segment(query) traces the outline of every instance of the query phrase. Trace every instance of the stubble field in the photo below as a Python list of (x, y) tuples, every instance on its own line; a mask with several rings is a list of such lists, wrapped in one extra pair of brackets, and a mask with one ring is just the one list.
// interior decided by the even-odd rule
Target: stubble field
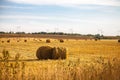
[[(1, 38), (0, 41), (0, 64), (3, 66), (0, 66), (0, 80), (120, 80), (120, 43), (117, 42), (117, 40), (102, 40), (98, 41), (90, 40), (84, 40), (68, 39), (64, 39), (64, 43), (60, 43), (57, 39), (50, 39), (52, 43), (48, 43), (44, 42), (47, 40), (44, 38)], [(54, 47), (58, 46), (59, 47), (65, 47), (67, 50), (67, 59), (63, 60), (38, 60), (36, 56), (36, 50), (41, 46), (49, 46)], [(5, 51), (5, 50), (9, 52), (9, 56), (10, 55), (8, 59), (6, 59), (4, 55)], [(10, 40), (10, 42), (7, 42), (7, 40)], [(25, 43), (24, 40), (27, 40)]]

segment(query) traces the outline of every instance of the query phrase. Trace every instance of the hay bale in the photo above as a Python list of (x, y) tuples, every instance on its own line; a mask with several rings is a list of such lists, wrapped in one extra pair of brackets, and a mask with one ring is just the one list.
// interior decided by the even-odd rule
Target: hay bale
[(39, 41), (42, 41), (40, 38)]
[(91, 38), (90, 40), (92, 40)]
[(24, 40), (24, 42), (27, 42), (27, 40)]
[(19, 42), (19, 40), (16, 41)]
[(61, 44), (62, 43), (65, 41), (62, 39), (59, 40)]
[(118, 41), (120, 44), (120, 39)]
[(4, 41), (0, 41), (3, 43), (4, 43)]
[(93, 40), (97, 41), (99, 39), (96, 38)]
[(55, 48), (48, 46), (41, 46), (41, 47), (37, 49), (36, 53), (36, 57), (40, 60), (41, 58), (41, 60), (46, 59), (66, 59), (66, 51), (67, 53), (66, 48), (60, 47), (53, 47)]
[(49, 38), (48, 40), (47, 38), (46, 43), (50, 43), (51, 42)]
[(39, 48), (38, 47), (36, 54), (37, 58), (40, 59), (52, 59), (52, 47), (48, 46), (43, 46)]
[(10, 39), (6, 41), (8, 42), (6, 43), (10, 43)]
[(66, 59), (66, 51), (67, 53), (66, 48), (60, 47), (59, 47), (54, 47), (53, 50), (52, 59)]

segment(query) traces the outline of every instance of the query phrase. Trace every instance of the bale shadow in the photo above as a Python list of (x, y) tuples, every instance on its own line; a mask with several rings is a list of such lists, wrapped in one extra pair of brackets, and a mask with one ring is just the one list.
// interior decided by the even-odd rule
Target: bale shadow
[(38, 59), (24, 59), (20, 60), (0, 60), (0, 62), (17, 62), (15, 61), (24, 62), (28, 62), (37, 61), (41, 61)]
[(40, 61), (44, 61), (51, 60), (55, 61), (60, 60), (64, 60), (62, 59), (24, 59), (20, 60), (0, 60), (0, 62), (17, 62), (15, 61), (22, 62), (29, 62)]

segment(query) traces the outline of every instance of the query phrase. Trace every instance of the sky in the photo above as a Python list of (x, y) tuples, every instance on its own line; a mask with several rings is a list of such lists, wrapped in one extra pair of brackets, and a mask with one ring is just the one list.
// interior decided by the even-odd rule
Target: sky
[(0, 31), (4, 31), (9, 32), (9, 31), (18, 32), (39, 32), (43, 31), (48, 32), (61, 32), (70, 33), (89, 34), (101, 34), (109, 36), (111, 35), (112, 36), (120, 35), (120, 0), (0, 0)]

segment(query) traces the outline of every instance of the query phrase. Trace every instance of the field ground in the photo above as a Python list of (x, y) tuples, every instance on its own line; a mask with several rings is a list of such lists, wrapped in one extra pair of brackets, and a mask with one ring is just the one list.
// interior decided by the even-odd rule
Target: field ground
[[(24, 76), (22, 76), (22, 79), (25, 80), (29, 80), (27, 79), (34, 80), (119, 80), (120, 78), (120, 76), (117, 74), (120, 74), (119, 70), (120, 72), (120, 43), (117, 42), (117, 40), (102, 40), (98, 41), (90, 40), (84, 40), (68, 39), (64, 39), (64, 43), (60, 43), (57, 39), (51, 39), (51, 43), (46, 43), (45, 41), (46, 39), (44, 38), (0, 38), (0, 55), (2, 55), (2, 52), (4, 49), (9, 51), (10, 56), (10, 60), (13, 60), (16, 54), (20, 53), (20, 59), (19, 57), (20, 62), (25, 62), (25, 69)], [(58, 46), (59, 47), (63, 47), (67, 48), (67, 59), (65, 60), (37, 60), (36, 55), (36, 50), (41, 46), (50, 46), (54, 47)], [(117, 63), (117, 66), (114, 67), (117, 68), (117, 71), (116, 71), (112, 68), (109, 66), (113, 66), (114, 68), (113, 62)], [(103, 74), (106, 68), (102, 65), (107, 65), (107, 72), (105, 72), (107, 74)], [(21, 74), (18, 75), (16, 79), (18, 78), (21, 79), (22, 72), (21, 70)], [(10, 39), (10, 41), (8, 44), (7, 40), (8, 40)], [(13, 76), (9, 79), (12, 80)], [(24, 42), (24, 40), (27, 40), (27, 42)], [(113, 77), (107, 77), (111, 75)], [(112, 70), (112, 72), (108, 72), (111, 70)], [(3, 78), (3, 77), (1, 79), (5, 80)], [(1, 42), (4, 41), (3, 43)], [(11, 62), (12, 63), (15, 61)], [(109, 63), (110, 60), (110, 65)]]

